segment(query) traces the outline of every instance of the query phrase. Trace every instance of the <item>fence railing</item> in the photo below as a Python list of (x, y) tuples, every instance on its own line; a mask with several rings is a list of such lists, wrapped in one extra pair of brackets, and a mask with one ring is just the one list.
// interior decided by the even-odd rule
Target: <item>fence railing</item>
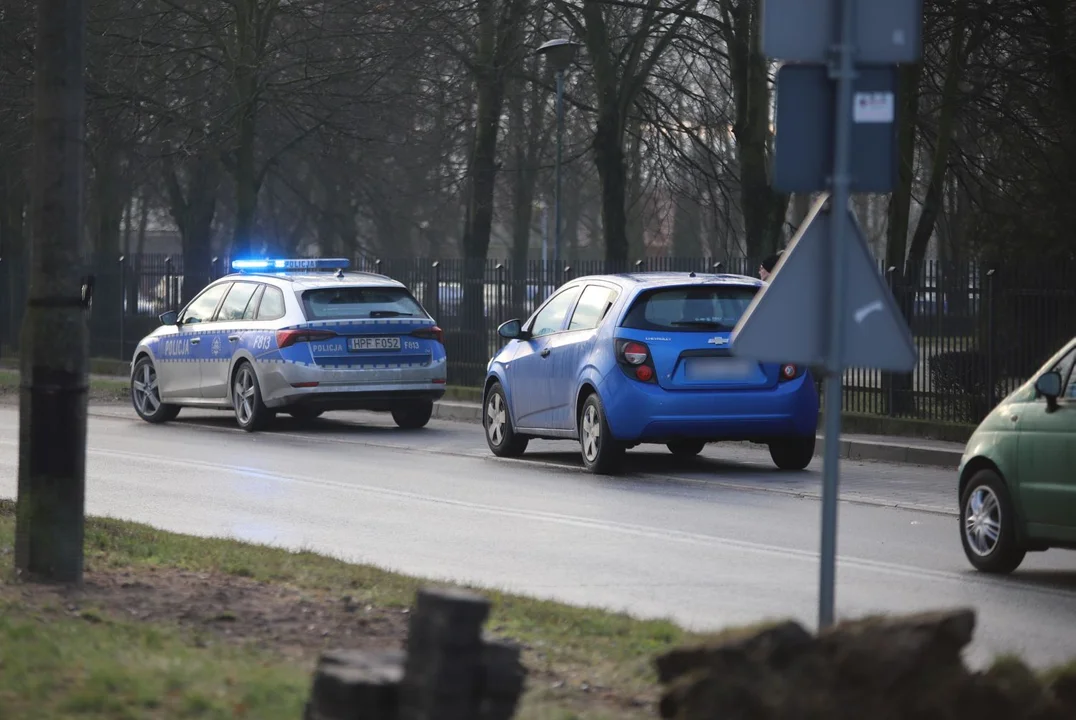
[[(913, 373), (897, 375), (864, 368), (849, 369), (844, 376), (844, 411), (961, 423), (977, 423), (994, 404), (1022, 382), (1076, 331), (1076, 264), (1020, 268), (929, 262), (912, 278), (899, 278), (895, 272), (884, 272), (896, 301), (906, 316), (918, 347), (920, 363)], [(445, 330), (450, 384), (481, 387), (487, 361), (502, 345), (495, 328), (507, 319), (528, 317), (558, 284), (575, 277), (613, 272), (721, 272), (754, 275), (760, 262), (753, 258), (738, 258), (718, 263), (708, 258), (651, 258), (614, 267), (599, 260), (558, 268), (534, 261), (515, 265), (506, 261), (471, 262), (462, 260), (354, 258), (351, 269), (384, 274), (403, 282)], [(159, 312), (178, 308), (210, 280), (227, 273), (227, 258), (209, 258), (204, 267), (186, 273), (181, 257), (144, 255), (122, 258), (95, 266), (96, 290), (91, 316), (91, 350), (95, 356), (128, 359), (140, 338), (157, 326)], [(9, 353), (16, 347), (27, 290), (24, 274), (0, 261), (0, 347)]]

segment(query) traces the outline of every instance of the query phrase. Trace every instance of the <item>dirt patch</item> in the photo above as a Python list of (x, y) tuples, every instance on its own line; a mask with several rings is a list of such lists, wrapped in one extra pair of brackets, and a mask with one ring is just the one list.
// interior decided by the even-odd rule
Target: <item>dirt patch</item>
[(173, 623), (193, 632), (201, 642), (208, 640), (243, 642), (291, 656), (313, 658), (326, 647), (375, 648), (402, 647), (407, 631), (407, 612), (385, 610), (357, 604), (349, 597), (330, 598), (325, 595), (229, 575), (149, 568), (145, 569), (87, 572), (82, 588), (29, 584), (0, 585), (0, 597), (21, 601), (46, 613), (65, 613), (93, 620), (97, 614), (156, 623)]
[[(349, 596), (306, 590), (225, 574), (150, 567), (127, 569), (86, 571), (81, 588), (61, 586), (0, 582), (0, 600), (10, 600), (34, 609), (43, 620), (58, 616), (77, 617), (93, 623), (112, 618), (176, 626), (190, 634), (195, 645), (203, 648), (211, 643), (247, 644), (274, 656), (309, 664), (311, 671), (319, 653), (328, 648), (380, 649), (405, 647), (409, 617), (408, 609), (385, 609), (359, 603)], [(600, 716), (635, 717), (652, 709), (656, 698), (629, 697), (612, 689), (591, 685), (585, 677), (529, 667), (527, 689), (545, 697), (545, 702), (588, 718), (596, 711)]]

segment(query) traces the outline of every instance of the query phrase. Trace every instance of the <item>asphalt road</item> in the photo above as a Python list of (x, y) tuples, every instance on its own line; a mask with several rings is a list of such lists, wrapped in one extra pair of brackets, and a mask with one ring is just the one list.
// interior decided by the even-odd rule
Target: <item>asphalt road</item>
[[(504, 461), (488, 454), (478, 426), (435, 422), (422, 431), (400, 432), (385, 415), (345, 414), (305, 427), (283, 419), (272, 432), (252, 435), (239, 432), (228, 415), (184, 411), (180, 421), (164, 426), (147, 426), (125, 408), (96, 408), (89, 427), (88, 512), (142, 521), (176, 532), (227, 536), (326, 553), (410, 573), (674, 619), (699, 629), (792, 616), (812, 627), (816, 619), (819, 503), (810, 496), (817, 485), (820, 463), (791, 476), (774, 471), (766, 451), (740, 446), (715, 446), (702, 461), (678, 463), (662, 448), (631, 451), (632, 474), (615, 480), (581, 473), (574, 444), (539, 442), (525, 460)], [(1076, 656), (1076, 554), (1057, 551), (1032, 555), (1012, 578), (994, 579), (971, 572), (961, 552), (952, 506), (929, 512), (874, 505), (907, 502), (936, 506), (952, 491), (951, 471), (850, 461), (842, 463), (842, 480), (858, 502), (841, 503), (837, 601), (841, 617), (972, 605), (979, 611), (979, 629), (968, 659), (977, 665), (998, 652), (1019, 652), (1038, 665)], [(15, 495), (17, 463), (17, 411), (0, 407), (0, 496)]]

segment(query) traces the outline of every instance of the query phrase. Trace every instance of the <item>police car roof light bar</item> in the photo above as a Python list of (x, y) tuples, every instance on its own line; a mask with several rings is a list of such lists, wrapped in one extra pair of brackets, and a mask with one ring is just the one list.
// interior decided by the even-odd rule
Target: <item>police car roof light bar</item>
[(233, 270), (240, 271), (273, 271), (282, 272), (298, 270), (338, 270), (350, 268), (350, 261), (346, 258), (298, 258), (296, 259), (241, 259), (233, 260), (231, 264)]

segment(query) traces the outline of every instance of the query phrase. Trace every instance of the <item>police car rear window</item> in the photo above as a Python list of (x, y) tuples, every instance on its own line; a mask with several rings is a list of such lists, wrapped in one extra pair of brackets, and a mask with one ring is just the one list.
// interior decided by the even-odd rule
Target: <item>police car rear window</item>
[(301, 295), (308, 320), (381, 318), (400, 317), (426, 317), (424, 310), (405, 288), (351, 287), (309, 289)]
[(746, 310), (757, 291), (756, 287), (744, 286), (693, 286), (660, 288), (643, 293), (636, 300), (622, 322), (623, 327), (637, 329), (690, 332), (694, 331), (707, 332), (731, 330)]

